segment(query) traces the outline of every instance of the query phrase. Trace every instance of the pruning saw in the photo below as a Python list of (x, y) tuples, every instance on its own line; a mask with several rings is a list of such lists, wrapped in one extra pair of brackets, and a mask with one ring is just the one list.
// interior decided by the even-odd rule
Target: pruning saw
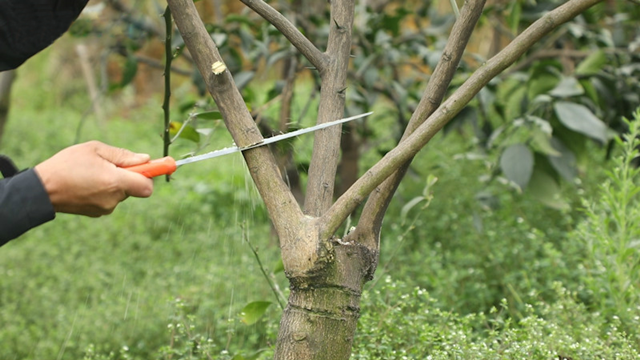
[(282, 140), (294, 137), (344, 123), (370, 115), (373, 112), (369, 112), (325, 123), (320, 124), (310, 127), (263, 139), (259, 142), (243, 147), (234, 146), (214, 151), (204, 154), (186, 158), (179, 160), (175, 160), (169, 156), (152, 160), (146, 163), (127, 167), (123, 167), (123, 169), (139, 173), (149, 178), (165, 175), (171, 175), (179, 166), (230, 154), (240, 152), (278, 142)]

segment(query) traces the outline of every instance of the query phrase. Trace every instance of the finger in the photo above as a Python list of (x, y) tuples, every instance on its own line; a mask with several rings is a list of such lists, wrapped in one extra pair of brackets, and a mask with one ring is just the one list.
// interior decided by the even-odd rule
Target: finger
[(126, 149), (118, 148), (107, 145), (106, 144), (98, 143), (96, 147), (96, 153), (101, 157), (119, 167), (131, 166), (141, 164), (149, 161), (150, 157), (148, 154), (136, 153), (130, 151)]
[(117, 169), (119, 179), (126, 196), (129, 196), (145, 198), (150, 196), (153, 192), (153, 181), (146, 177), (137, 173), (121, 169)]

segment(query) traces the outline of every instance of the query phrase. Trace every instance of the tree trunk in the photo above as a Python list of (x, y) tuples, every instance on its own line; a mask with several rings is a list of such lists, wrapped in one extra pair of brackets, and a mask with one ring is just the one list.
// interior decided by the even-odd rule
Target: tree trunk
[(1, 143), (5, 126), (8, 119), (8, 115), (10, 106), (10, 98), (12, 86), (16, 76), (16, 70), (11, 70), (9, 71), (1, 72), (0, 75), (0, 145)]
[(288, 302), (281, 319), (275, 354), (275, 360), (329, 360), (346, 359), (350, 357), (353, 340), (360, 311), (360, 298), (364, 283), (372, 279), (378, 255), (364, 246), (356, 244), (342, 244), (333, 240), (328, 247), (327, 261), (322, 268), (304, 275), (289, 278), (291, 291)]
[[(455, 24), (440, 62), (434, 71), (420, 104), (413, 115), (401, 143), (367, 171), (336, 201), (332, 200), (340, 145), (340, 128), (316, 132), (304, 214), (283, 180), (274, 158), (265, 146), (242, 153), (252, 177), (264, 201), (279, 238), (285, 273), (290, 282), (291, 292), (281, 321), (274, 359), (317, 360), (348, 360), (360, 310), (360, 297), (364, 283), (372, 278), (377, 265), (382, 217), (406, 167), (419, 150), (479, 92), (492, 79), (511, 65), (528, 49), (555, 28), (602, 0), (570, 0), (546, 14), (474, 73), (445, 102), (440, 105), (471, 32), (483, 9), (484, 0), (467, 0)], [(343, 116), (354, 0), (331, 0), (331, 29), (326, 53), (321, 52), (283, 16), (262, 0), (240, 0), (273, 24), (307, 59), (320, 73), (322, 84), (318, 122), (326, 122)], [(228, 71), (212, 74), (211, 65), (222, 60), (212, 39), (201, 23), (191, 0), (168, 0), (177, 25), (207, 85), (223, 116), (225, 123), (236, 143), (241, 146), (257, 142), (262, 138)], [(343, 239), (337, 239), (334, 235), (344, 221), (369, 196), (368, 201), (356, 228)]]

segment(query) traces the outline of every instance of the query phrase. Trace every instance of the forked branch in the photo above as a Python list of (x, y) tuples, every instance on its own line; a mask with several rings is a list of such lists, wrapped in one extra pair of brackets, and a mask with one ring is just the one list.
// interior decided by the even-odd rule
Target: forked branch
[(492, 79), (512, 64), (523, 54), (544, 36), (556, 28), (602, 0), (571, 0), (546, 14), (535, 22), (483, 66), (474, 72), (470, 78), (421, 125), (401, 144), (388, 153), (375, 165), (364, 174), (346, 193), (342, 195), (326, 213), (320, 221), (323, 225), (321, 232), (321, 237), (330, 237), (355, 208), (380, 184), (408, 161), (450, 120)]

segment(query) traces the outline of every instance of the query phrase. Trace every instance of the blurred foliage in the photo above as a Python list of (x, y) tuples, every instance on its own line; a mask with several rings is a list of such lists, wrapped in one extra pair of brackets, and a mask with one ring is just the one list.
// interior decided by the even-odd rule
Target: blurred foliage
[[(519, 190), (527, 189), (550, 208), (563, 209), (570, 205), (562, 194), (560, 182), (574, 183), (586, 170), (585, 155), (586, 141), (593, 141), (602, 146), (612, 147), (614, 139), (627, 129), (620, 119), (631, 116), (633, 110), (640, 105), (640, 31), (637, 26), (640, 16), (640, 9), (630, 1), (600, 3), (539, 42), (517, 63), (489, 84), (447, 127), (446, 131), (453, 131), (463, 122), (472, 123), (475, 129), (472, 135), (479, 146), (475, 153), (477, 157), (497, 152), (501, 154), (500, 160), (492, 166), (483, 181), (503, 180), (501, 174)], [(484, 20), (494, 28), (494, 42), (514, 36), (546, 11), (562, 3), (557, 1), (510, 1), (491, 5), (485, 11)]]

